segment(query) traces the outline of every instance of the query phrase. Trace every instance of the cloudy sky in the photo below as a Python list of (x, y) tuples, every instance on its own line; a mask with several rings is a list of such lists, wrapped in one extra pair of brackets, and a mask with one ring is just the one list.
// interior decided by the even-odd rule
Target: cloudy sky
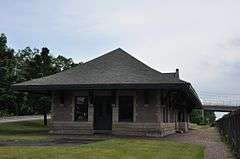
[(179, 67), (181, 78), (191, 82), (202, 99), (208, 98), (212, 100), (218, 97), (233, 101), (239, 100), (240, 96), (240, 22), (239, 18), (240, 12), (240, 0), (234, 0), (157, 0), (123, 0), (119, 1), (101, 0), (96, 1), (70, 0), (53, 0), (49, 1), (45, 0), (24, 0), (19, 1), (15, 0), (6, 0), (1, 2), (0, 17), (0, 31), (6, 34), (8, 38), (9, 46), (17, 50), (25, 48), (27, 46), (40, 48), (45, 46), (49, 48), (54, 55), (61, 54), (65, 56), (73, 58), (75, 62), (86, 61), (112, 50), (120, 47), (152, 67), (157, 69), (162, 72), (172, 72)]

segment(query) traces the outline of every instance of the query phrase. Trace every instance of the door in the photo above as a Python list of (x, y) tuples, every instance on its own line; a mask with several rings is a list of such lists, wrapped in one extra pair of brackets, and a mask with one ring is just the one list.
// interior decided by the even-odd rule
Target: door
[(96, 96), (94, 102), (94, 130), (112, 130), (112, 97), (110, 96)]

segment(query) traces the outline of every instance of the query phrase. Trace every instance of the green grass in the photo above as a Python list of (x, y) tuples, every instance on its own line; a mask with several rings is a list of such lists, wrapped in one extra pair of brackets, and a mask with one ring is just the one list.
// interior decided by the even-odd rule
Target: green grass
[(80, 146), (76, 147), (0, 147), (0, 159), (36, 159), (44, 159), (48, 158), (55, 159), (203, 159), (203, 148), (200, 146), (166, 141), (154, 140), (130, 139), (113, 139), (109, 140)]
[(1, 123), (0, 126), (0, 141), (37, 141), (48, 140), (50, 139), (50, 135), (48, 134), (48, 130), (47, 126), (43, 126), (42, 122), (41, 120), (37, 120), (35, 121), (26, 121), (22, 122), (6, 123)]
[[(54, 146), (48, 147), (13, 147), (0, 147), (0, 159), (47, 159), (45, 158), (54, 159), (203, 159), (203, 147), (196, 145), (186, 144), (163, 140), (159, 140), (127, 139), (114, 139), (73, 147)], [(43, 126), (42, 121), (27, 121), (29, 122), (24, 122), (8, 123), (0, 124), (0, 141), (8, 141), (31, 142), (49, 140), (54, 139), (54, 136), (49, 135), (47, 127)]]

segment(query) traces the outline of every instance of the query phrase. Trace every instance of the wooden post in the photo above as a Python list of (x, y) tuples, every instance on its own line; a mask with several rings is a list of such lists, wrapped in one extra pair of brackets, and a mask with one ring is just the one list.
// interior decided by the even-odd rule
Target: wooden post
[(44, 115), (44, 125), (47, 126), (47, 114), (45, 110)]

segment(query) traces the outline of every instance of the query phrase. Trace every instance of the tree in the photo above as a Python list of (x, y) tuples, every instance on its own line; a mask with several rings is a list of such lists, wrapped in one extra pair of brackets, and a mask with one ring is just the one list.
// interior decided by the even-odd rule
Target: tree
[(33, 50), (29, 47), (24, 48), (26, 49), (20, 50), (18, 52), (15, 56), (17, 63), (17, 77), (18, 77), (16, 82), (19, 82), (29, 80), (35, 77), (32, 76), (35, 76), (36, 73), (32, 67), (34, 67), (33, 62), (35, 55), (39, 53), (39, 51), (40, 50), (36, 49)]
[(59, 72), (70, 68), (76, 65), (71, 58), (68, 59), (63, 56), (59, 55), (58, 57), (54, 59), (54, 63), (57, 70), (57, 72)]
[(195, 109), (193, 110), (192, 111), (190, 115), (190, 121), (191, 123), (202, 124), (209, 124), (209, 125), (213, 124), (216, 118), (216, 117), (214, 113), (215, 112), (210, 111), (206, 111), (202, 112), (204, 110)]
[[(33, 60), (34, 64), (35, 62), (35, 67), (32, 68), (36, 70), (34, 71), (39, 73), (35, 75), (39, 78), (40, 77), (42, 77), (47, 76), (52, 74), (56, 72), (56, 71), (53, 65), (53, 57), (49, 55), (49, 49), (47, 48), (42, 48), (42, 50), (40, 54), (36, 54)], [(38, 103), (41, 104), (40, 108), (42, 108), (39, 112), (44, 114), (44, 125), (47, 125), (47, 113), (49, 112), (51, 105), (50, 99), (49, 95), (44, 95), (39, 98), (38, 99)]]
[(0, 115), (6, 114), (13, 113), (15, 106), (14, 108), (14, 103), (15, 97), (13, 94), (13, 93), (10, 88), (11, 84), (13, 84), (16, 78), (15, 69), (15, 65), (14, 50), (7, 47), (7, 37), (3, 34), (1, 34), (0, 37), (0, 107), (1, 113)]
[[(32, 50), (28, 47), (23, 50), (19, 51), (17, 55), (16, 54), (18, 61), (18, 67), (21, 71), (21, 72), (18, 77), (23, 80), (30, 80), (35, 78), (39, 78), (53, 74), (70, 68), (75, 65), (72, 59), (70, 57), (69, 59), (64, 57), (60, 55), (56, 58), (51, 55), (49, 49), (45, 47), (46, 48), (42, 48), (41, 52), (37, 49)], [(27, 110), (31, 110), (35, 113), (40, 114), (44, 114), (44, 124), (47, 124), (47, 113), (49, 113), (51, 105), (50, 98), (50, 94), (38, 94), (28, 93), (27, 96), (27, 105), (32, 108)]]
[(44, 114), (44, 123), (47, 124), (47, 113), (49, 113), (51, 105), (50, 99), (50, 94), (41, 94), (22, 92), (16, 92), (12, 91), (11, 86), (12, 84), (21, 82), (50, 75), (70, 68), (76, 65), (71, 58), (66, 58), (60, 55), (55, 57), (50, 54), (50, 50), (46, 47), (42, 48), (41, 52), (37, 49), (31, 49), (29, 46), (22, 50), (18, 50), (17, 54), (13, 49), (12, 49), (7, 46), (7, 38), (4, 34), (0, 34), (0, 116), (11, 115)]
[(205, 116), (204, 120), (206, 121), (203, 121), (207, 124), (211, 125), (214, 124), (214, 123), (216, 119), (215, 113), (212, 111), (204, 111), (204, 116)]

